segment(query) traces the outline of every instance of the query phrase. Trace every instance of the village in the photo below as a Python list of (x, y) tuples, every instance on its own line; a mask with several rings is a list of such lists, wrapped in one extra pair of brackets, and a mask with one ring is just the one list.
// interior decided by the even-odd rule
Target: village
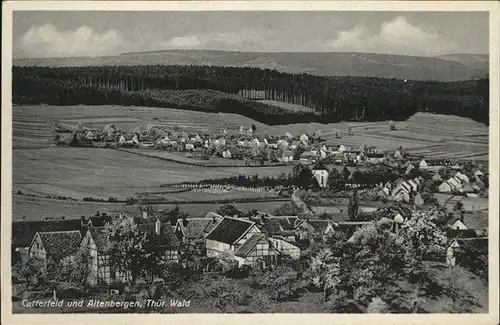
[[(240, 211), (229, 204), (215, 211), (206, 211), (205, 217), (191, 217), (177, 208), (169, 211), (155, 210), (154, 203), (142, 198), (135, 200), (139, 207), (137, 215), (99, 212), (94, 215), (75, 218), (56, 217), (52, 220), (13, 222), (12, 248), (15, 282), (13, 300), (37, 294), (56, 300), (67, 290), (63, 285), (75, 288), (85, 296), (127, 301), (166, 298), (170, 292), (178, 292), (181, 279), (207, 275), (238, 279), (247, 277), (278, 278), (273, 272), (298, 265), (313, 268), (313, 260), (336, 242), (364, 245), (359, 240), (361, 234), (372, 226), (399, 237), (402, 232), (420, 231), (425, 224), (425, 238), (418, 237), (417, 242), (425, 243), (431, 232), (439, 233), (441, 251), (435, 259), (450, 269), (460, 265), (478, 272), (488, 272), (480, 261), (487, 259), (488, 215), (481, 205), (488, 196), (488, 172), (484, 166), (465, 161), (435, 160), (409, 156), (402, 148), (384, 151), (368, 145), (356, 149), (343, 145), (327, 146), (321, 142), (321, 132), (311, 135), (257, 136), (254, 127), (240, 129), (238, 135), (208, 135), (168, 132), (156, 127), (140, 128), (129, 134), (122, 133), (114, 124), (101, 131), (79, 127), (64, 142), (59, 135), (55, 141), (71, 146), (103, 143), (120, 148), (151, 148), (205, 155), (213, 155), (227, 159), (253, 159), (290, 164), (290, 175), (277, 175), (272, 184), (265, 185), (256, 178), (242, 182), (212, 179), (170, 185), (196, 192), (215, 193), (237, 191), (280, 191), (290, 199), (274, 214), (259, 211), (258, 206), (250, 211)], [(276, 302), (289, 282), (268, 285), (276, 290)], [(312, 285), (318, 270), (314, 269), (305, 286)], [(328, 287), (323, 283), (325, 298)]]

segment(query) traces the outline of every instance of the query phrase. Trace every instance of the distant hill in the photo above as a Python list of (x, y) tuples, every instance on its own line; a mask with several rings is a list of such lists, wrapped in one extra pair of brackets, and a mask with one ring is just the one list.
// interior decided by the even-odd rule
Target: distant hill
[(245, 67), (255, 67), (263, 69), (270, 69), (290, 73), (306, 73), (319, 76), (355, 76), (440, 81), (453, 81), (473, 79), (488, 77), (489, 55), (465, 54), (451, 54), (434, 57), (423, 57), (387, 54), (326, 52), (318, 53), (276, 53), (242, 52), (199, 50), (165, 50), (158, 51), (126, 53), (117, 56), (37, 59), (14, 59), (14, 65), (23, 66), (39, 66), (62, 67), (74, 66), (135, 65), (199, 65)]

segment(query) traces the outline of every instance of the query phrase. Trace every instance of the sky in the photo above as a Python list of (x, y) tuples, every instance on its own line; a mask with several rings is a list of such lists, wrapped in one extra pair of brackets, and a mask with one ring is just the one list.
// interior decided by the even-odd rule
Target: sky
[(173, 49), (200, 49), (263, 52), (362, 52), (428, 56), (456, 53), (474, 53), (487, 54), (489, 46), (488, 12), (382, 12), (370, 11), (274, 12), (256, 11), (252, 12), (224, 11), (175, 12), (169, 11), (158, 12), (92, 11), (17, 11), (13, 17), (13, 58), (33, 58), (117, 55), (121, 53)]

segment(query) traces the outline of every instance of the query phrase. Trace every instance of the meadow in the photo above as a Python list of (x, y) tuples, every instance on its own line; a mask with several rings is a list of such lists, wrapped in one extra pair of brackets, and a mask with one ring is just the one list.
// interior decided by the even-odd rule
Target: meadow
[[(211, 178), (222, 178), (243, 175), (276, 176), (281, 172), (291, 172), (291, 166), (267, 167), (205, 168), (151, 158), (117, 150), (109, 149), (62, 147), (51, 147), (37, 150), (13, 150), (13, 181), (15, 185), (22, 185), (26, 187), (36, 183), (39, 190), (41, 184), (48, 184), (47, 193), (51, 193), (55, 188), (66, 189), (81, 192), (83, 197), (88, 195), (123, 198), (130, 196), (137, 192), (160, 190), (160, 185), (194, 181)], [(61, 195), (57, 189), (57, 193), (52, 194)]]

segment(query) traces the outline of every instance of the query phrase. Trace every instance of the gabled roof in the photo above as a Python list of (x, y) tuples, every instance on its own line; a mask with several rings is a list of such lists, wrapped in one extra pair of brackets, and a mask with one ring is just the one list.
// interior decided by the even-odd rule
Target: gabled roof
[(254, 222), (248, 221), (241, 219), (232, 218), (228, 217), (224, 217), (212, 230), (206, 237), (206, 239), (217, 241), (228, 244), (233, 244), (241, 237), (252, 228), (255, 224)]
[(169, 222), (167, 223), (160, 223), (160, 235), (156, 235), (156, 223), (152, 223), (142, 224), (138, 225), (137, 229), (141, 232), (145, 232), (155, 240), (158, 245), (165, 248), (177, 248), (181, 245), (178, 239), (175, 235)]
[(110, 248), (110, 242), (108, 233), (104, 227), (99, 227), (101, 228), (90, 228), (88, 231), (94, 242), (98, 251), (102, 253), (103, 252), (107, 252)]
[(44, 248), (48, 257), (52, 258), (54, 261), (58, 261), (77, 252), (79, 248), (80, 242), (82, 238), (81, 232), (77, 230), (75, 231), (68, 231), (46, 232), (39, 232), (38, 234), (40, 237)]
[(112, 217), (109, 215), (105, 215), (107, 216), (93, 216), (88, 218), (91, 222), (93, 227), (101, 227), (105, 226), (106, 223), (111, 223), (112, 221)]
[(84, 233), (85, 229), (82, 227), (80, 219), (64, 219), (66, 220), (46, 221), (20, 221), (12, 222), (12, 245), (16, 247), (27, 247), (30, 245), (33, 238), (37, 232), (71, 231), (78, 230)]
[(178, 219), (177, 223), (181, 228), (182, 233), (185, 238), (190, 239), (197, 239), (204, 238), (206, 234), (210, 232), (219, 222), (221, 218), (216, 218), (216, 222), (213, 221), (213, 218), (188, 218), (186, 219)]
[(466, 214), (464, 214), (464, 224), (470, 229), (478, 230), (481, 229), (488, 229), (488, 215), (485, 213), (476, 213), (472, 215)]
[(269, 251), (274, 250), (278, 252), (274, 247), (272, 243), (262, 234), (253, 234), (250, 238), (243, 243), (243, 245), (238, 248), (235, 253), (235, 256), (241, 257), (245, 258), (253, 249), (257, 244), (263, 241), (265, 241), (269, 243)]
[(328, 220), (308, 220), (307, 223), (311, 225), (314, 229), (315, 232), (324, 232), (327, 228), (330, 223)]

